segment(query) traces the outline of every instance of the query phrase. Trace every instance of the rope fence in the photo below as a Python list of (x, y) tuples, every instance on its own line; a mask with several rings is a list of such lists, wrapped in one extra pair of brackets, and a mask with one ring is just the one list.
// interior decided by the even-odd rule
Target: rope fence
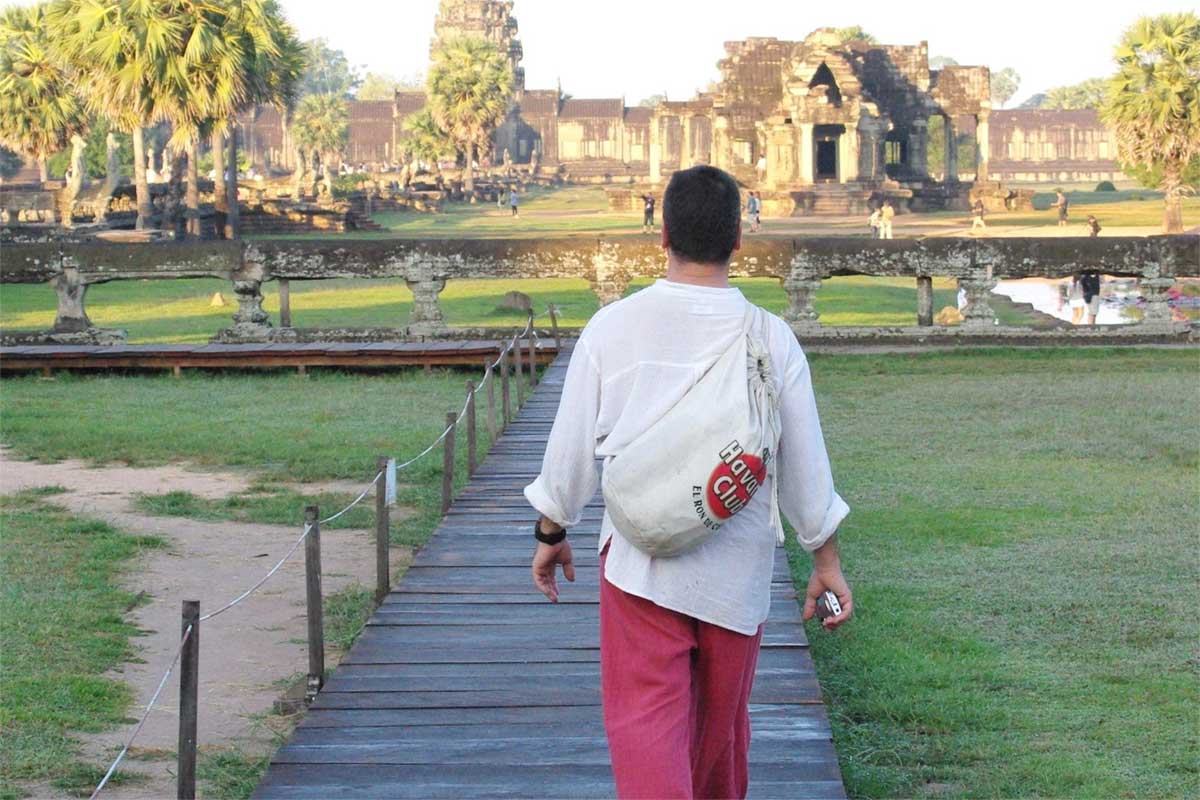
[(376, 500), (376, 528), (377, 576), (375, 602), (379, 605), (390, 589), (390, 532), (389, 505), (394, 502), (397, 471), (408, 468), (442, 445), (444, 450), (442, 512), (448, 511), (453, 498), (455, 439), (458, 425), (467, 419), (468, 437), (468, 476), (474, 473), (476, 465), (476, 396), (486, 388), (488, 403), (488, 430), (492, 441), (496, 440), (495, 399), (496, 370), (500, 372), (503, 400), (501, 433), (510, 421), (510, 372), (515, 368), (519, 399), (523, 397), (525, 378), (520, 341), (528, 340), (528, 381), (531, 388), (537, 385), (536, 350), (542, 346), (533, 325), (536, 318), (551, 317), (557, 341), (557, 308), (553, 306), (537, 317), (530, 313), (525, 328), (500, 347), (497, 359), (485, 361), (482, 381), (467, 381), (467, 397), (460, 412), (448, 411), (445, 428), (430, 445), (415, 456), (399, 464), (384, 455), (376, 459), (376, 474), (353, 501), (337, 512), (321, 519), (317, 506), (307, 506), (302, 533), (278, 561), (255, 584), (218, 609), (200, 616), (198, 601), (183, 601), (183, 626), (179, 644), (137, 724), (89, 798), (95, 800), (106, 787), (144, 727), (176, 667), (180, 665), (180, 733), (177, 775), (177, 797), (183, 800), (194, 800), (197, 745), (199, 626), (238, 606), (256, 593), (305, 545), (306, 598), (309, 665), (306, 702), (311, 703), (324, 684), (323, 596), (321, 592), (320, 527), (338, 519), (363, 502), (374, 489)]

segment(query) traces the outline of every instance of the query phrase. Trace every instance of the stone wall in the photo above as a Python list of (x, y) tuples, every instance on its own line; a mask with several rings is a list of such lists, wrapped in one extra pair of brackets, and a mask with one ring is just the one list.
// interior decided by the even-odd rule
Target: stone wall
[[(869, 240), (846, 238), (789, 239), (760, 237), (746, 243), (730, 265), (734, 276), (777, 278), (789, 297), (784, 317), (802, 338), (885, 342), (970, 337), (1103, 341), (1152, 338), (1174, 340), (1189, 336), (1189, 326), (1172, 322), (1166, 294), (1178, 277), (1200, 277), (1200, 236), (1110, 238)], [(88, 285), (110, 281), (215, 277), (231, 281), (238, 304), (232, 326), (217, 337), (224, 341), (295, 341), (299, 333), (275, 327), (262, 307), (262, 283), (273, 280), (321, 280), (337, 278), (401, 278), (414, 293), (414, 309), (403, 334), (409, 337), (432, 337), (450, 333), (437, 300), (448, 280), (490, 278), (584, 278), (604, 305), (621, 298), (634, 278), (663, 276), (666, 263), (656, 242), (645, 237), (616, 237), (602, 240), (395, 240), (168, 243), (129, 245), (93, 243), (10, 244), (0, 251), (0, 283), (49, 283), (58, 294), (59, 310), (54, 331), (38, 335), (43, 342), (113, 341), (117, 334), (96, 328), (86, 316), (85, 298)], [(1137, 277), (1146, 302), (1143, 322), (1113, 330), (1034, 331), (999, 327), (987, 299), (999, 279), (1033, 277), (1059, 278), (1084, 271)], [(823, 278), (853, 274), (912, 277), (917, 283), (919, 327), (913, 328), (829, 328), (821, 325), (813, 303)], [(967, 322), (953, 329), (932, 325), (932, 277), (954, 277), (968, 296)]]
[(991, 169), (995, 177), (1002, 180), (1020, 182), (1090, 182), (1126, 180), (1117, 163), (1115, 133), (1103, 123), (1096, 110), (1023, 110), (994, 111), (991, 116)]

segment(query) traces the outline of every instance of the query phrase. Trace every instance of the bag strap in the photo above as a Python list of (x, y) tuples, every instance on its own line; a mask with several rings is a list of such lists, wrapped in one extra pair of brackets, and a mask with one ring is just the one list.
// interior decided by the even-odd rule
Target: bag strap
[[(748, 374), (753, 400), (757, 405), (760, 424), (765, 426), (767, 437), (773, 450), (767, 473), (771, 478), (770, 505), (770, 524), (776, 534), (777, 542), (782, 545), (785, 539), (778, 497), (778, 450), (782, 434), (780, 402), (772, 374), (768, 330), (769, 317), (765, 311), (748, 301), (744, 326), (747, 348)], [(750, 369), (757, 373), (757, 382)]]

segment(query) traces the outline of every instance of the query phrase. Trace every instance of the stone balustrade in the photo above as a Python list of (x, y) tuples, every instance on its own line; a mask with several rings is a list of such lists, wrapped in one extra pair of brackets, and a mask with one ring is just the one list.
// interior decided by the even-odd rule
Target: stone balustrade
[[(1200, 277), (1200, 236), (1117, 238), (910, 239), (881, 241), (852, 238), (756, 238), (748, 240), (731, 265), (732, 276), (778, 278), (789, 300), (784, 317), (804, 340), (871, 341), (919, 341), (1081, 337), (1098, 340), (1188, 337), (1189, 325), (1172, 322), (1166, 293), (1177, 277)], [(85, 299), (88, 285), (121, 280), (215, 277), (231, 281), (238, 304), (231, 327), (218, 335), (221, 341), (286, 341), (344, 337), (381, 338), (379, 331), (309, 331), (275, 327), (262, 307), (262, 284), (272, 280), (318, 280), (340, 278), (394, 278), (404, 280), (414, 294), (414, 305), (406, 327), (385, 330), (386, 337), (431, 338), (450, 334), (437, 299), (449, 279), (584, 278), (604, 305), (622, 297), (633, 278), (663, 276), (666, 262), (655, 238), (631, 236), (600, 239), (323, 240), (116, 244), (112, 243), (7, 244), (0, 247), (0, 283), (49, 283), (58, 296), (58, 314), (53, 331), (29, 335), (5, 334), (5, 342), (36, 341), (67, 343), (119, 341), (122, 333), (97, 329), (86, 316)], [(1059, 278), (1083, 271), (1138, 278), (1145, 301), (1143, 321), (1132, 325), (1048, 332), (998, 326), (987, 298), (999, 280), (1033, 277)], [(855, 274), (914, 278), (917, 290), (918, 327), (854, 328), (822, 326), (813, 302), (824, 278)], [(933, 325), (932, 278), (954, 278), (965, 291), (968, 303), (963, 325), (948, 327)]]

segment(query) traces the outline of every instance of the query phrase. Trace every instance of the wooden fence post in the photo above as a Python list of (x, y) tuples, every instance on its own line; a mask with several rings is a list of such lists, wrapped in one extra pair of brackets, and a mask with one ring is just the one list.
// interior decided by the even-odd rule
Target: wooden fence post
[(305, 524), (308, 531), (305, 541), (306, 598), (309, 667), (305, 702), (312, 704), (324, 683), (325, 659), (323, 621), (323, 603), (321, 583), (321, 569), (319, 507), (314, 505), (305, 508)]
[(532, 327), (533, 319), (531, 315), (530, 320), (530, 334), (527, 339), (527, 359), (529, 370), (529, 387), (532, 389), (537, 387), (537, 364), (535, 348), (535, 340)]
[(284, 278), (278, 279), (280, 310), (280, 326), (286, 328), (292, 327), (291, 311), (290, 306), (290, 283), (288, 279)]
[(443, 474), (442, 497), (442, 513), (446, 515), (452, 503), (454, 475), (455, 443), (457, 418), (455, 412), (447, 412), (446, 423), (448, 432), (443, 443)]
[(177, 761), (177, 800), (194, 800), (196, 791), (196, 771), (197, 749), (199, 634), (200, 606), (199, 601), (183, 601), (181, 636), (187, 637), (182, 646), (180, 658), (180, 685), (179, 730)]
[(513, 348), (514, 366), (517, 401), (516, 407), (518, 410), (524, 405), (525, 384), (525, 380), (522, 359), (522, 347), (519, 339), (517, 339)]
[(502, 351), (499, 367), (501, 369), (502, 383), (502, 416), (500, 426), (500, 431), (503, 432), (507, 428), (510, 417), (510, 408), (511, 404), (510, 395), (510, 367), (508, 359), (508, 351)]
[(389, 460), (387, 456), (377, 456), (377, 473), (382, 473), (377, 480), (375, 487), (376, 557), (376, 583), (375, 600), (377, 605), (381, 604), (390, 590), (390, 514), (387, 501), (387, 475)]
[(466, 419), (467, 427), (468, 467), (468, 477), (473, 476), (477, 466), (477, 458), (475, 386), (474, 381), (468, 380), (466, 386), (468, 395)]
[(488, 405), (487, 414), (487, 425), (489, 437), (489, 442), (494, 442), (496, 438), (495, 413), (495, 377), (492, 363), (490, 360), (485, 363), (485, 375), (484, 379), (487, 389), (487, 401)]
[(556, 306), (550, 304), (549, 311), (552, 328), (553, 336), (555, 343), (556, 352), (561, 350), (561, 340), (558, 322), (558, 311)]

